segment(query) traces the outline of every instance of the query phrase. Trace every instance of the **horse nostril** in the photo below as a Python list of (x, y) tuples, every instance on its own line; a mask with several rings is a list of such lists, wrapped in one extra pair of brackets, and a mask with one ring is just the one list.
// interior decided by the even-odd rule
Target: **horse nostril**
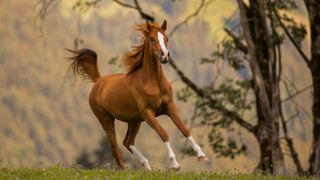
[(170, 57), (170, 54), (169, 51), (167, 56)]
[(162, 52), (161, 50), (160, 55), (163, 56), (164, 54), (163, 50)]

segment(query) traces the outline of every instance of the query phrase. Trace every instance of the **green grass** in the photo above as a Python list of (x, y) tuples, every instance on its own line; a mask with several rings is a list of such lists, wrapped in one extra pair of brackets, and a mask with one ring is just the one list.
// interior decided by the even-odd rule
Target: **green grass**
[(6, 167), (0, 167), (0, 179), (60, 179), (102, 179), (107, 180), (118, 179), (122, 179), (126, 180), (131, 179), (143, 180), (156, 179), (166, 180), (179, 179), (202, 180), (207, 179), (227, 180), (231, 179), (238, 180), (254, 180), (261, 179), (280, 180), (303, 179), (314, 179), (316, 178), (298, 177), (291, 177), (287, 176), (283, 177), (277, 176), (268, 176), (256, 174), (244, 175), (246, 174), (238, 174), (225, 172), (221, 173), (217, 172), (203, 172), (199, 173), (191, 172), (185, 172), (163, 171), (154, 171), (148, 172), (141, 170), (135, 171), (131, 170), (121, 171), (116, 171), (104, 169), (90, 169), (68, 168), (58, 165), (53, 167), (35, 169), (33, 168), (27, 168), (13, 169)]

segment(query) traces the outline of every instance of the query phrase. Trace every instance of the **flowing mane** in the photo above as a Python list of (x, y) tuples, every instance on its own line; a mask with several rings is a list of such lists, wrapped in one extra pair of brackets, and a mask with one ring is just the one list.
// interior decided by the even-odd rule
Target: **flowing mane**
[[(146, 39), (148, 35), (149, 31), (148, 31), (145, 23), (141, 23), (143, 24), (136, 24), (134, 28), (140, 32), (142, 33), (140, 41), (141, 43), (138, 45), (132, 46), (132, 50), (128, 52), (125, 53), (122, 59), (122, 62), (128, 74), (129, 73), (130, 73), (137, 69), (142, 65), (144, 52), (145, 42)], [(161, 28), (158, 23), (152, 22), (150, 24), (153, 29), (161, 29)]]

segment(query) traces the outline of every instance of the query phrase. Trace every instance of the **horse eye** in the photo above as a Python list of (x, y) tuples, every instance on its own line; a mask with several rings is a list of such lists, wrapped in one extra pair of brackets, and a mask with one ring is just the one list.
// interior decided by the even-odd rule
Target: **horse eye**
[(152, 37), (150, 37), (150, 41), (153, 43), (154, 42), (154, 38)]

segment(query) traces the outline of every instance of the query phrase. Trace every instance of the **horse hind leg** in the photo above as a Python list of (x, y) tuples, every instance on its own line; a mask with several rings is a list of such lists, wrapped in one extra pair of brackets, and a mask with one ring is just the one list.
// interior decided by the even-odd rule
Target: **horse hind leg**
[(148, 162), (148, 158), (147, 160), (141, 153), (134, 145), (135, 138), (139, 130), (141, 123), (142, 122), (138, 122), (134, 123), (128, 123), (128, 128), (126, 136), (123, 142), (123, 144), (136, 158), (142, 165), (146, 170), (151, 170), (151, 168)]
[(93, 111), (96, 116), (101, 124), (103, 128), (106, 133), (108, 140), (112, 150), (112, 153), (117, 163), (122, 170), (125, 169), (124, 163), (122, 159), (120, 150), (117, 144), (117, 141), (116, 136), (114, 123), (115, 119), (110, 115), (104, 109), (100, 107), (96, 108), (92, 108)]

